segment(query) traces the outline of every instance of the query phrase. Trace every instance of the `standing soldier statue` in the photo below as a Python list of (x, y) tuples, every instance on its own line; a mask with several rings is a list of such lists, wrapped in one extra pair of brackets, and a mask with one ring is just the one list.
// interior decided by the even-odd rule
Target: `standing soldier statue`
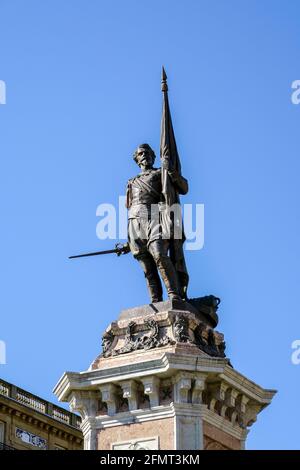
[(163, 109), (161, 124), (161, 137), (160, 146), (161, 168), (154, 168), (155, 154), (148, 144), (141, 144), (134, 153), (134, 159), (142, 171), (138, 175), (128, 181), (126, 203), (128, 210), (128, 243), (124, 245), (116, 244), (116, 249), (76, 256), (70, 258), (116, 252), (118, 255), (130, 252), (139, 262), (144, 272), (151, 300), (152, 303), (162, 301), (163, 297), (161, 277), (163, 281), (170, 299), (186, 299), (187, 293), (188, 277), (183, 250), (184, 235), (181, 217), (179, 194), (185, 195), (188, 191), (188, 182), (181, 174), (181, 167), (174, 134), (170, 112), (168, 98), (167, 76), (163, 68), (162, 74)]
[[(175, 169), (170, 169), (168, 159), (163, 160), (163, 169), (157, 169), (153, 167), (155, 158), (154, 152), (148, 144), (141, 144), (134, 153), (134, 159), (140, 168), (142, 172), (128, 182), (127, 190), (128, 226), (128, 241), (130, 250), (135, 258), (139, 261), (144, 272), (150, 296), (152, 302), (162, 301), (162, 287), (159, 274), (164, 282), (169, 298), (185, 299), (186, 283), (183, 276), (186, 272), (182, 249), (176, 253), (173, 225), (174, 221), (170, 220), (171, 224), (169, 232), (170, 239), (164, 236), (164, 222), (163, 218), (167, 209), (165, 197), (163, 193), (163, 171), (166, 170), (174, 194), (186, 194), (188, 190), (187, 180)], [(176, 217), (176, 209), (172, 215)], [(178, 243), (182, 244), (182, 240), (178, 239)]]

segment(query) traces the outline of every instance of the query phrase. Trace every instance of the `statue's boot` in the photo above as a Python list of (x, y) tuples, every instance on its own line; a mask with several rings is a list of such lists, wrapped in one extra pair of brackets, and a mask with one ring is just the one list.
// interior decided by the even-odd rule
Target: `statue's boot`
[(163, 297), (162, 286), (158, 273), (156, 268), (156, 273), (146, 274), (145, 275), (146, 280), (149, 294), (150, 294), (151, 302), (154, 303), (159, 302), (163, 300), (162, 295)]
[(162, 256), (156, 258), (156, 264), (167, 291), (169, 299), (181, 299), (179, 285), (176, 271), (171, 260), (168, 256)]
[(138, 257), (137, 258), (144, 272), (149, 294), (152, 302), (153, 303), (159, 302), (163, 300), (163, 294), (161, 281), (158, 273), (156, 264), (150, 254), (145, 254)]

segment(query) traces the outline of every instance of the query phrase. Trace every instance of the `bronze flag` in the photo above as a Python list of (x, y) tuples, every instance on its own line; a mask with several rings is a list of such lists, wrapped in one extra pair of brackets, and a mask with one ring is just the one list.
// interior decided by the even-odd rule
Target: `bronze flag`
[[(160, 148), (162, 183), (162, 191), (165, 199), (166, 209), (170, 209), (175, 204), (180, 204), (179, 195), (174, 186), (170, 177), (169, 172), (174, 172), (181, 175), (181, 165), (176, 143), (172, 122), (169, 104), (168, 95), (167, 75), (164, 68), (162, 68), (162, 81), (163, 103), (161, 125)], [(187, 287), (189, 278), (184, 257), (183, 246), (185, 239), (182, 221), (181, 220), (182, 234), (180, 239), (173, 237), (170, 241), (170, 256), (177, 272), (179, 282), (183, 296), (186, 297), (187, 293)]]

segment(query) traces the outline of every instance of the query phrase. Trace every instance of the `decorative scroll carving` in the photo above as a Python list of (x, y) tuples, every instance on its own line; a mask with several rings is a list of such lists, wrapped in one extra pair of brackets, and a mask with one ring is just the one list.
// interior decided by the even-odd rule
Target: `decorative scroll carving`
[(124, 353), (130, 352), (136, 349), (135, 347), (135, 343), (133, 333), (134, 335), (134, 329), (136, 325), (136, 323), (132, 321), (128, 324), (126, 331), (125, 340), (124, 346), (121, 348), (117, 350), (113, 351), (113, 355), (116, 355)]
[(74, 390), (72, 392), (69, 404), (72, 411), (77, 411), (80, 413), (82, 420), (84, 420), (89, 417), (95, 417), (97, 413), (98, 407), (99, 396), (96, 391), (88, 390)]
[[(138, 409), (138, 390), (136, 382), (133, 380), (128, 380), (130, 381), (121, 382), (120, 385), (122, 389), (123, 399), (127, 400), (127, 404), (129, 411), (133, 410)], [(123, 411), (127, 411), (126, 409)]]
[(175, 401), (179, 403), (189, 403), (190, 401), (191, 379), (189, 378), (181, 377), (175, 384)]
[(157, 347), (161, 347), (170, 344), (174, 344), (174, 341), (170, 337), (165, 334), (160, 338), (160, 332), (158, 324), (154, 319), (146, 319), (144, 325), (148, 331), (141, 336), (134, 337), (134, 331), (137, 325), (136, 323), (132, 321), (128, 324), (126, 333), (125, 338), (125, 343), (123, 347), (117, 350), (111, 351), (109, 355), (117, 355), (143, 349), (144, 350), (148, 350)]
[(189, 326), (188, 321), (185, 317), (177, 315), (173, 326), (173, 329), (175, 340), (179, 342), (191, 342), (188, 329)]
[(160, 381), (158, 377), (154, 376), (149, 376), (151, 377), (142, 378), (141, 380), (143, 384), (143, 393), (142, 397), (146, 397), (143, 399), (145, 400), (148, 398), (149, 403), (151, 407), (158, 406), (159, 404), (159, 389)]
[[(124, 330), (120, 331), (120, 327), (117, 326), (109, 331), (105, 332), (102, 338), (102, 357), (106, 358), (139, 350), (146, 351), (150, 349), (171, 345), (178, 343), (194, 343), (200, 349), (212, 357), (226, 357), (225, 352), (225, 343), (223, 340), (223, 335), (213, 330), (208, 324), (203, 321), (196, 321), (198, 324), (195, 329), (195, 320), (190, 325), (190, 319), (184, 315), (178, 315), (170, 317), (172, 323), (167, 326), (151, 316), (143, 319), (143, 324), (137, 323), (131, 320), (127, 325), (125, 335), (122, 334)], [(117, 348), (118, 338), (123, 338), (123, 343), (121, 347)]]
[(204, 322), (200, 322), (194, 331), (195, 340), (195, 344), (203, 351), (211, 356), (216, 357), (226, 357), (225, 350), (226, 346), (224, 340), (223, 342), (223, 337), (220, 333), (216, 333), (213, 329), (208, 327)]
[(104, 384), (99, 387), (101, 394), (102, 398), (102, 402), (106, 404), (107, 410), (107, 415), (111, 415), (115, 414), (116, 410), (116, 401), (118, 389), (117, 388), (114, 384)]
[(159, 330), (157, 322), (153, 319), (150, 319), (145, 321), (145, 326), (148, 327), (150, 333), (149, 334), (145, 334), (143, 337), (139, 338), (141, 344), (145, 350), (150, 349), (157, 346), (159, 341), (158, 339), (159, 337)]
[(191, 389), (192, 399), (192, 403), (202, 403), (202, 395), (205, 388), (205, 383), (206, 377), (207, 376), (203, 375), (202, 376), (198, 376), (194, 379), (192, 379), (192, 385)]
[(105, 332), (102, 338), (102, 345), (103, 355), (104, 357), (108, 357), (112, 353), (108, 350), (110, 350), (114, 340), (114, 334), (113, 336), (112, 332)]

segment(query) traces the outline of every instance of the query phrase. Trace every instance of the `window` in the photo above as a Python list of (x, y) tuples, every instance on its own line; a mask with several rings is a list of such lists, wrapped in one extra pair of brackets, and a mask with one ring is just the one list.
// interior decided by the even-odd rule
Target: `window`
[(0, 443), (4, 443), (5, 435), (5, 423), (1, 421), (0, 422)]

